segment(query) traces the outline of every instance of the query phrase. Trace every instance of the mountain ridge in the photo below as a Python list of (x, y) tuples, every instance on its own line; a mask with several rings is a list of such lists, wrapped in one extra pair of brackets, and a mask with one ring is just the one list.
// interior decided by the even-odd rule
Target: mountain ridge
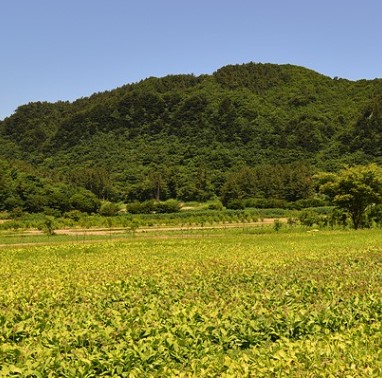
[(196, 178), (203, 171), (207, 181), (203, 190), (210, 196), (219, 195), (228, 174), (239, 167), (254, 167), (264, 164), (289, 164), (301, 162), (308, 164), (315, 170), (336, 170), (346, 164), (382, 162), (382, 79), (352, 81), (329, 77), (307, 68), (288, 64), (252, 63), (225, 66), (208, 75), (170, 75), (160, 78), (152, 77), (108, 91), (99, 92), (72, 102), (61, 101), (54, 103), (36, 102), (20, 106), (13, 115), (0, 122), (1, 158), (7, 161), (18, 161), (27, 164), (44, 177), (49, 177), (56, 181), (73, 182), (83, 185), (75, 173), (93, 169), (105, 172), (117, 198), (141, 199), (150, 196), (142, 194), (155, 172), (162, 172), (162, 177), (178, 176), (175, 183), (166, 182), (166, 197), (193, 198), (182, 194), (186, 191), (198, 193)]

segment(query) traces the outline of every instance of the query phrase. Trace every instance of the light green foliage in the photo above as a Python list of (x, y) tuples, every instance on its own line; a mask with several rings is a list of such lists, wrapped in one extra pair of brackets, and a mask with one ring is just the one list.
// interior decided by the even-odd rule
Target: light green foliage
[(371, 206), (382, 203), (382, 168), (375, 164), (371, 164), (364, 166), (357, 166), (348, 168), (341, 171), (336, 175), (324, 175), (321, 179), (325, 182), (321, 187), (322, 192), (326, 194), (332, 199), (333, 203), (341, 209), (347, 211), (351, 218), (355, 229), (361, 227), (365, 221), (365, 213)]
[(219, 238), (209, 236), (180, 239), (135, 239), (128, 242), (52, 246), (0, 250), (0, 376), (45, 377), (247, 377), (382, 377), (382, 247), (382, 236), (378, 230), (360, 231), (257, 235), (227, 233)]
[(105, 216), (113, 216), (117, 214), (120, 209), (120, 205), (119, 205), (115, 203), (108, 202), (104, 202), (103, 204), (102, 202), (99, 212), (99, 214)]

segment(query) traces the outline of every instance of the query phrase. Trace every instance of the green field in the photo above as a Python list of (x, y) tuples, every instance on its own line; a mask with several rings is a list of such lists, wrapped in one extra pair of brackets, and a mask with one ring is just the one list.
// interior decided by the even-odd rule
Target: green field
[(4, 247), (0, 250), (0, 376), (39, 377), (296, 377), (382, 377), (382, 234), (380, 230), (334, 231), (254, 234), (244, 230), (221, 230), (177, 235), (136, 236), (124, 241), (108, 241), (86, 244), (79, 242), (44, 246)]

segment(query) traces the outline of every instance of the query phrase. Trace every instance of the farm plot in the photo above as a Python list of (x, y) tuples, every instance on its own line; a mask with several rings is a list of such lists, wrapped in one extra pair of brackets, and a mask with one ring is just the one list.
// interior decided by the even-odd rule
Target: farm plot
[(154, 239), (99, 243), (13, 248), (0, 250), (0, 376), (44, 377), (256, 377), (382, 377), (382, 236), (379, 230), (253, 235), (227, 231), (218, 238)]

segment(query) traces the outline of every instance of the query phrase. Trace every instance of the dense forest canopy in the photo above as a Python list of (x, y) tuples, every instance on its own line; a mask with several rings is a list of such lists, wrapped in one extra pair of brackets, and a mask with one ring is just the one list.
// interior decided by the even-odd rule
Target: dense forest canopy
[[(19, 204), (28, 210), (57, 207), (61, 212), (72, 207), (90, 192), (95, 195), (87, 205), (90, 210), (99, 199), (128, 202), (155, 199), (203, 200), (217, 196), (227, 203), (232, 199), (253, 197), (275, 198), (293, 201), (311, 197), (315, 191), (311, 178), (316, 171), (336, 171), (346, 165), (374, 163), (382, 164), (382, 79), (353, 81), (325, 76), (303, 67), (284, 65), (250, 63), (223, 67), (211, 75), (172, 75), (161, 78), (151, 78), (75, 101), (54, 103), (38, 102), (20, 106), (13, 115), (0, 122), (1, 163), (0, 192), (0, 207), (10, 209)], [(65, 198), (65, 207), (43, 199), (52, 192)]]

